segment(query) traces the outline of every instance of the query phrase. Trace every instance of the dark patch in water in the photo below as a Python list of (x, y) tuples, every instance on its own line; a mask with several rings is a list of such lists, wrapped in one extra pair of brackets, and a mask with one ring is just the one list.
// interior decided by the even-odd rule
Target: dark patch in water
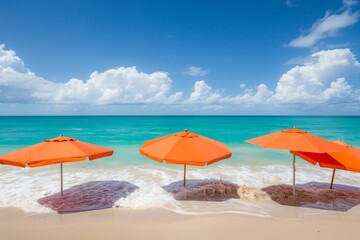
[(227, 181), (217, 180), (186, 180), (186, 187), (183, 187), (183, 181), (175, 182), (163, 187), (163, 189), (172, 194), (176, 200), (206, 201), (224, 201), (233, 198), (239, 199), (238, 190), (238, 185)]
[(59, 193), (47, 196), (38, 200), (38, 203), (60, 213), (65, 213), (85, 211), (101, 209), (107, 208), (111, 208), (118, 199), (126, 197), (133, 192), (138, 188), (137, 186), (125, 181), (92, 181), (75, 186), (65, 190), (63, 196)]
[[(310, 183), (296, 185), (296, 206), (341, 211), (347, 211), (356, 205), (360, 204), (360, 188), (338, 184), (334, 184), (333, 189), (329, 189), (329, 183), (309, 182)], [(284, 205), (293, 206), (292, 198), (293, 194), (293, 185), (274, 185), (263, 188), (262, 191), (266, 192), (270, 196), (272, 200), (280, 204)]]

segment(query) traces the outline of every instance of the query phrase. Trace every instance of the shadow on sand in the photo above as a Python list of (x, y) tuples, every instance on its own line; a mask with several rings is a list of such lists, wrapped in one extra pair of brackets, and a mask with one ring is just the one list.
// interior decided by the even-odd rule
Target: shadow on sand
[(198, 180), (198, 179), (186, 180), (186, 187), (183, 187), (183, 181), (178, 181), (162, 187), (166, 191), (172, 194), (176, 200), (201, 201), (224, 201), (233, 198), (239, 198), (238, 191), (238, 185), (227, 181), (211, 179)]
[[(313, 182), (308, 182), (310, 183), (296, 185), (296, 206), (321, 209), (341, 211), (347, 211), (360, 203), (360, 188), (356, 187), (343, 185), (339, 184), (334, 184), (333, 189), (329, 189), (329, 183)], [(273, 185), (260, 189), (269, 195), (273, 201), (283, 205), (293, 206), (292, 199), (292, 193), (293, 189), (292, 185)]]
[(128, 182), (124, 181), (92, 181), (75, 186), (65, 190), (63, 196), (58, 193), (47, 196), (38, 200), (38, 203), (60, 213), (68, 213), (101, 209), (107, 208), (111, 208), (118, 199), (127, 197), (130, 194), (135, 191), (138, 187)]

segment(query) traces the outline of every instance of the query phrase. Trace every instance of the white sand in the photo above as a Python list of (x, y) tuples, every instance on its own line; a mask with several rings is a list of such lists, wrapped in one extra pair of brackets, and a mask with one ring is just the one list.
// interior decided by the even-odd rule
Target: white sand
[[(182, 186), (182, 181), (174, 181), (178, 176), (159, 182), (158, 176), (165, 176), (162, 171), (155, 172), (156, 178), (153, 184), (138, 182), (135, 177), (130, 179), (134, 184), (117, 178), (118, 172), (113, 173), (112, 177), (108, 176), (108, 172), (101, 173), (108, 178), (116, 180), (99, 181), (91, 181), (75, 178), (71, 180), (71, 176), (76, 176), (76, 172), (69, 174), (67, 186), (75, 185), (66, 189), (64, 197), (59, 197), (57, 176), (51, 182), (55, 188), (41, 190), (37, 187), (49, 186), (42, 180), (41, 172), (36, 172), (37, 178), (24, 174), (24, 178), (4, 175), (2, 185), (5, 189), (0, 196), (0, 202), (4, 203), (0, 209), (0, 240), (33, 239), (68, 239), (84, 240), (99, 239), (103, 240), (120, 239), (164, 239), (168, 240), (187, 239), (207, 240), (216, 239), (277, 239), (310, 239), (343, 240), (360, 239), (360, 189), (351, 175), (345, 174), (338, 180), (348, 184), (335, 184), (333, 190), (328, 190), (328, 183), (306, 181), (297, 185), (297, 207), (290, 206), (292, 201), (292, 185), (283, 185), (284, 181), (262, 188), (263, 183), (253, 186), (249, 185), (251, 178), (243, 184), (229, 182), (221, 180), (189, 180), (185, 190)], [(32, 213), (21, 210), (42, 209), (53, 211), (106, 208), (110, 206), (120, 207), (65, 214), (51, 213)], [(32, 183), (19, 189), (21, 183)], [(48, 179), (50, 174), (44, 173), (44, 179)], [(21, 208), (11, 208), (3, 206), (21, 206)], [(14, 185), (13, 179), (17, 179), (19, 185)], [(193, 175), (199, 179), (204, 177)], [(10, 171), (6, 174), (16, 174)]]
[(319, 209), (292, 207), (280, 205), (270, 201), (258, 204), (271, 204), (279, 213), (270, 218), (255, 217), (238, 214), (220, 214), (196, 216), (192, 215), (182, 215), (163, 209), (156, 209), (139, 211), (120, 208), (115, 208), (67, 214), (50, 213), (46, 214), (38, 214), (25, 213), (15, 208), (0, 208), (0, 227), (1, 239), (7, 240), (26, 239), (89, 239), (104, 239), (108, 240), (115, 239), (169, 239), (173, 240), (182, 239), (265, 239), (337, 239), (359, 239), (360, 233), (359, 222), (360, 206), (356, 206), (346, 212), (328, 211)]

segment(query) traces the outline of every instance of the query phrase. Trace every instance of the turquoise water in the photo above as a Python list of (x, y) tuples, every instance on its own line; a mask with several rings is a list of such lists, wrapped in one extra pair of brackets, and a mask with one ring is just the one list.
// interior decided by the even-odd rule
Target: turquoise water
[(99, 161), (99, 165), (114, 164), (142, 164), (152, 162), (138, 154), (138, 149), (146, 140), (188, 129), (199, 134), (212, 138), (227, 144), (233, 152), (233, 157), (225, 162), (229, 164), (267, 164), (268, 160), (281, 161), (286, 157), (287, 152), (279, 151), (265, 150), (244, 142), (247, 139), (285, 129), (295, 127), (302, 129), (330, 140), (336, 140), (340, 139), (352, 145), (360, 147), (360, 117), (291, 117), (269, 116), (265, 117), (251, 116), (131, 116), (72, 116), (60, 117), (0, 117), (0, 155), (36, 143), (45, 139), (55, 137), (61, 134), (81, 140), (111, 148), (115, 150), (114, 156), (105, 161)]
[[(176, 212), (193, 214), (234, 212), (262, 216), (270, 216), (277, 211), (267, 205), (258, 205), (257, 194), (263, 187), (292, 183), (293, 177), (291, 156), (288, 151), (265, 149), (245, 142), (246, 139), (294, 127), (294, 126), (330, 140), (341, 140), (360, 148), (360, 117), (186, 117), (90, 117), (0, 117), (0, 155), (40, 142), (45, 139), (59, 136), (60, 134), (114, 149), (114, 155), (94, 161), (87, 161), (64, 164), (64, 185), (66, 191), (96, 182), (109, 184), (97, 191), (83, 189), (80, 195), (86, 204), (91, 199), (95, 201), (102, 200), (109, 190), (117, 187), (111, 185), (114, 181), (138, 187), (134, 192), (117, 200), (114, 206), (138, 210), (152, 208), (165, 208)], [(161, 164), (140, 155), (138, 151), (144, 141), (186, 129), (226, 143), (233, 152), (232, 158), (204, 167), (189, 166), (187, 170), (188, 188), (182, 188), (183, 167), (179, 165)], [(59, 165), (55, 164), (38, 168), (22, 168), (0, 165), (0, 184), (2, 188), (0, 196), (0, 207), (16, 207), (28, 212), (47, 212), (51, 210), (37, 202), (45, 196), (58, 196), (60, 183)], [(177, 201), (171, 193), (165, 190), (164, 186), (171, 187), (182, 194), (201, 198), (210, 189), (222, 189), (223, 181), (245, 187), (247, 196), (253, 203), (237, 199), (222, 202), (186, 201)], [(320, 168), (305, 161), (297, 160), (296, 183), (312, 187), (314, 182), (320, 186), (328, 186), (332, 173), (331, 169)], [(336, 174), (336, 188), (346, 189), (360, 186), (359, 173), (338, 170)], [(341, 198), (335, 204), (346, 204)], [(83, 203), (78, 199), (73, 203)], [(285, 191), (279, 195), (286, 196)], [(320, 203), (320, 205), (329, 204), (334, 203)]]

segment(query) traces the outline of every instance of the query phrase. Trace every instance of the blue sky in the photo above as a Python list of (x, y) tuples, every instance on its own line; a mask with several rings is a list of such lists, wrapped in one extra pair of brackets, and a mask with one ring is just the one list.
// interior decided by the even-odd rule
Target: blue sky
[(34, 1), (0, 0), (2, 12), (0, 16), (0, 115), (115, 115), (119, 114), (134, 115), (160, 114), (169, 115), (178, 114), (272, 115), (360, 115), (360, 29), (359, 24), (360, 4), (355, 0), (301, 1), (289, 0), (267, 1), (213, 1), (209, 0), (177, 1), (119, 1)]

